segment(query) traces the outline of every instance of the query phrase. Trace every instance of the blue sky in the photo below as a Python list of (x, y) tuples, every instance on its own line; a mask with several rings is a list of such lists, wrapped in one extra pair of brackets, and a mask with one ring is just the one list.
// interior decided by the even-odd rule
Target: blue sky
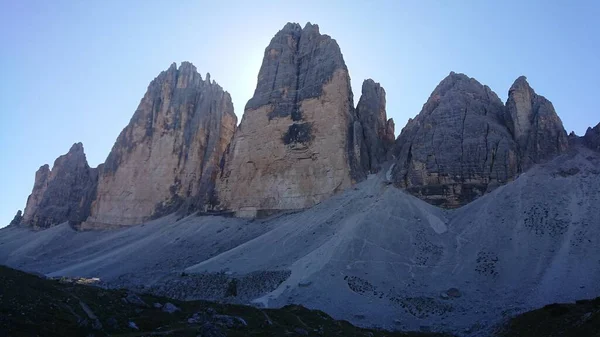
[(417, 114), (433, 89), (451, 71), (462, 72), (489, 86), (505, 101), (510, 84), (520, 75), (525, 75), (536, 91), (552, 101), (567, 130), (582, 135), (587, 127), (600, 122), (600, 111), (596, 102), (600, 86), (600, 1), (311, 1), (133, 1), (16, 1), (0, 0), (0, 71), (0, 142), (2, 150), (0, 169), (0, 228), (8, 223), (18, 209), (23, 209), (34, 182), (34, 172), (42, 165), (67, 152), (73, 142), (83, 142), (90, 165), (96, 166), (105, 160), (118, 134), (128, 122), (151, 80), (173, 62), (192, 61), (203, 75), (207, 72), (232, 95), (236, 112), (240, 120), (246, 101), (252, 96), (264, 49), (274, 34), (289, 21), (304, 24), (308, 21), (319, 24), (321, 32), (333, 36), (340, 45), (350, 72), (356, 104), (363, 79), (372, 78), (382, 84), (387, 92), (388, 116), (395, 119), (398, 134), (409, 118)]

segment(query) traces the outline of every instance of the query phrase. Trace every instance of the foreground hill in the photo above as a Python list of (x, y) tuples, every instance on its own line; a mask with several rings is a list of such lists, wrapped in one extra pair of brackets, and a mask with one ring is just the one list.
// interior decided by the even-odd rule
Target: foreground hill
[(323, 312), (311, 310), (298, 306), (289, 306), (277, 310), (266, 309), (262, 310), (247, 306), (225, 305), (201, 301), (185, 302), (119, 290), (108, 290), (81, 284), (93, 280), (74, 280), (68, 279), (50, 280), (2, 266), (0, 266), (0, 335), (7, 336), (147, 336), (153, 335), (225, 337), (224, 336), (387, 336), (443, 336), (438, 334), (405, 333), (371, 330), (356, 328), (347, 322), (334, 320)]
[[(300, 306), (289, 306), (279, 309), (261, 309), (245, 306), (221, 304), (202, 301), (183, 302), (176, 300), (144, 294), (137, 294), (124, 290), (108, 290), (84, 284), (94, 280), (62, 278), (58, 280), (46, 279), (9, 268), (0, 265), (0, 333), (7, 336), (73, 336), (77, 335), (96, 336), (138, 336), (159, 335), (182, 336), (331, 336), (433, 336), (451, 336), (434, 333), (405, 333), (363, 329), (355, 327), (344, 321), (336, 321), (321, 311), (309, 310)], [(600, 298), (589, 301), (578, 301), (574, 304), (554, 304), (517, 316), (492, 334), (496, 336), (528, 337), (533, 336), (561, 336), (568, 337), (597, 336), (600, 329)]]

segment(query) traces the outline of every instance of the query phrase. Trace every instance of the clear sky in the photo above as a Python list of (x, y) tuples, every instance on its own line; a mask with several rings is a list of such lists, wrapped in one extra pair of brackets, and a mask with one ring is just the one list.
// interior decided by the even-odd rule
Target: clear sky
[(22, 209), (33, 186), (35, 170), (66, 152), (74, 142), (83, 142), (89, 163), (94, 167), (104, 161), (121, 129), (126, 126), (151, 80), (173, 62), (192, 61), (203, 75), (207, 72), (232, 95), (236, 114), (240, 120), (244, 105), (253, 93), (264, 50), (275, 33), (288, 22), (318, 23), (322, 32), (338, 40), (350, 72), (356, 104), (363, 79), (372, 78), (386, 88), (388, 116), (395, 118), (397, 135), (409, 118), (417, 114), (433, 89), (451, 71), (462, 72), (489, 86), (505, 101), (510, 84), (520, 75), (525, 75), (536, 91), (552, 101), (567, 130), (582, 135), (588, 126), (600, 123), (600, 110), (597, 103), (600, 87), (600, 1), (449, 1), (314, 1), (310, 0), (294, 1), (154, 1), (150, 0), (64, 1), (0, 0), (0, 142), (1, 146), (0, 183), (0, 228), (8, 223), (18, 209)]

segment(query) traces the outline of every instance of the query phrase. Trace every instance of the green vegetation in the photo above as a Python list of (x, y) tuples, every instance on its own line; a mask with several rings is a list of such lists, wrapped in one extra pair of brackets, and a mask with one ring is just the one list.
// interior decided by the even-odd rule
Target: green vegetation
[[(300, 306), (287, 306), (281, 309), (260, 309), (248, 306), (221, 304), (202, 301), (185, 302), (148, 295), (137, 295), (124, 290), (108, 290), (75, 282), (69, 279), (50, 280), (5, 267), (0, 265), (0, 336), (23, 336), (181, 336), (374, 336), (443, 336), (438, 334), (406, 333), (371, 330), (358, 328), (345, 321), (337, 321), (321, 311), (307, 309)], [(165, 312), (166, 303), (170, 303), (180, 309), (172, 313)], [(130, 326), (132, 321), (137, 328)]]
[[(42, 278), (0, 265), (0, 336), (209, 336), (214, 337), (237, 336), (410, 336), (445, 336), (432, 333), (408, 333), (371, 330), (358, 328), (345, 321), (337, 321), (321, 311), (307, 309), (300, 306), (289, 306), (279, 309), (262, 309), (246, 306), (197, 301), (184, 302), (161, 297), (141, 294), (137, 295), (126, 290), (108, 290), (89, 285), (93, 280), (73, 280), (66, 278), (51, 280)], [(496, 335), (503, 337), (571, 337), (600, 336), (600, 298), (593, 300), (585, 300), (570, 304), (554, 304), (522, 314), (510, 320)], [(173, 309), (173, 313), (167, 312), (166, 307)]]
[(549, 337), (582, 337), (589, 336), (600, 337), (600, 297), (593, 300), (582, 300), (575, 303), (563, 304), (553, 304), (519, 315), (511, 320), (499, 335), (503, 337), (536, 337), (540, 336)]

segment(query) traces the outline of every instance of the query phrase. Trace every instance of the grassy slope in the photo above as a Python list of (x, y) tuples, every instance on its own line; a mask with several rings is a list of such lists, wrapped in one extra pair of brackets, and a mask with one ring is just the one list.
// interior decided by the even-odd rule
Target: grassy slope
[[(131, 304), (122, 300), (128, 293), (123, 290), (107, 290), (96, 287), (45, 279), (0, 265), (0, 335), (13, 336), (140, 336), (159, 335), (182, 336), (197, 336), (201, 328), (201, 324), (188, 324), (187, 319), (197, 312), (206, 313), (210, 307), (220, 314), (242, 317), (249, 325), (229, 328), (216, 325), (229, 336), (301, 336), (308, 332), (310, 336), (441, 336), (434, 334), (402, 333), (361, 329), (353, 326), (347, 322), (334, 320), (323, 312), (308, 309), (298, 306), (288, 306), (281, 309), (259, 309), (247, 306), (225, 305), (201, 301), (184, 302), (147, 295), (139, 295), (148, 307)], [(178, 312), (170, 314), (152, 306), (154, 302), (164, 304), (170, 302), (182, 309)], [(135, 322), (139, 330), (127, 326), (130, 321)]]
[[(107, 290), (96, 287), (45, 279), (0, 265), (0, 336), (148, 336), (152, 335), (197, 336), (202, 324), (188, 324), (187, 319), (197, 312), (204, 313), (211, 308), (220, 314), (242, 317), (249, 325), (230, 328), (216, 325), (229, 336), (303, 336), (305, 331), (312, 336), (443, 336), (434, 334), (405, 333), (370, 330), (355, 327), (345, 321), (337, 321), (320, 311), (307, 309), (300, 306), (288, 306), (281, 309), (261, 309), (245, 306), (220, 304), (202, 301), (183, 302), (149, 295), (139, 295), (148, 307), (139, 306), (121, 300), (128, 294), (126, 290)], [(504, 337), (571, 337), (600, 336), (600, 298), (568, 304), (554, 304), (522, 314), (512, 319), (497, 335)], [(172, 314), (166, 313), (151, 304), (171, 302), (182, 310)], [(103, 327), (94, 326), (95, 321), (83, 308), (87, 306)], [(128, 327), (130, 321), (135, 322), (139, 330)]]
[(587, 336), (600, 337), (600, 297), (593, 300), (582, 300), (575, 303), (563, 304), (551, 304), (539, 309), (524, 313), (512, 319), (505, 328), (499, 335), (503, 337), (536, 337), (540, 336), (547, 337), (583, 337)]

